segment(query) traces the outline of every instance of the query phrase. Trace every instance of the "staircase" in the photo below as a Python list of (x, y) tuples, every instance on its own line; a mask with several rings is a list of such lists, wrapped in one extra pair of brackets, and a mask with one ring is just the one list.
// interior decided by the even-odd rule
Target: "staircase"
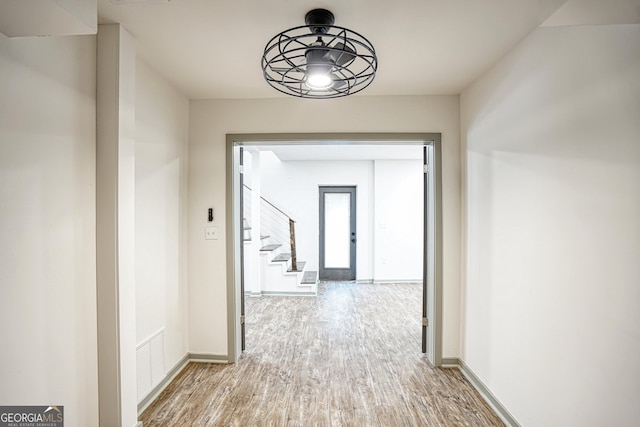
[[(245, 248), (245, 291), (252, 295), (284, 295), (313, 296), (317, 295), (317, 287), (318, 275), (316, 271), (309, 271), (305, 269), (306, 262), (296, 260), (294, 222), (288, 215), (265, 199), (260, 197), (260, 239), (254, 236), (250, 227), (250, 220), (243, 220), (243, 232)], [(251, 218), (251, 203), (247, 193), (251, 190), (245, 187), (244, 212), (246, 218)], [(259, 263), (250, 262), (256, 258), (249, 258), (247, 254), (253, 255), (257, 249), (256, 245), (259, 245)]]
[(266, 243), (270, 239), (267, 237), (263, 239), (263, 245), (260, 249), (260, 271), (262, 283), (262, 289), (261, 294), (266, 295), (317, 295), (317, 272), (305, 270), (305, 261), (297, 261), (296, 269), (293, 269), (291, 263), (291, 253), (284, 251), (285, 247), (281, 244), (277, 243)]

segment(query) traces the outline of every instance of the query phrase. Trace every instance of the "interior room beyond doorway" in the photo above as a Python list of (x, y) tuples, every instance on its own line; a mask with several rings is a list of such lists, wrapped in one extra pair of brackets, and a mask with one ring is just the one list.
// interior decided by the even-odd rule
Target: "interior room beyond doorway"
[[(401, 151), (405, 149), (414, 149), (413, 159), (417, 165), (416, 171), (417, 183), (422, 184), (420, 177), (426, 175), (427, 168), (420, 166), (420, 157), (425, 163), (427, 148), (431, 152), (430, 156), (432, 172), (438, 172), (435, 161), (439, 155), (440, 136), (436, 134), (355, 135), (344, 135), (337, 138), (333, 135), (321, 135), (267, 135), (263, 138), (256, 138), (256, 135), (228, 135), (228, 161), (231, 165), (232, 190), (239, 190), (239, 152), (247, 150), (255, 160), (256, 152), (280, 150), (280, 156), (290, 156), (286, 160), (288, 166), (294, 165), (299, 170), (313, 175), (319, 162), (331, 160), (340, 163), (357, 161), (364, 163), (376, 160), (350, 157), (360, 148), (362, 153), (368, 145), (375, 152), (384, 153), (385, 159), (377, 159), (381, 165), (385, 162), (398, 164), (408, 160)], [(434, 364), (438, 364), (440, 357), (440, 339), (437, 333), (431, 332), (441, 328), (440, 316), (441, 292), (437, 291), (436, 286), (440, 287), (438, 270), (434, 267), (438, 264), (438, 251), (441, 246), (438, 240), (439, 233), (435, 232), (439, 223), (435, 201), (439, 195), (438, 191), (432, 191), (434, 214), (423, 215), (422, 209), (405, 209), (404, 213), (412, 213), (424, 218), (423, 224), (427, 224), (427, 216), (433, 224), (429, 229), (432, 243), (423, 242), (428, 253), (432, 255), (433, 261), (428, 263), (430, 256), (422, 255), (419, 250), (417, 260), (413, 263), (419, 266), (418, 281), (424, 276), (429, 276), (425, 282), (430, 288), (428, 302), (431, 320), (429, 329), (425, 340), (430, 342), (427, 354)], [(366, 274), (359, 276), (358, 280), (367, 283), (375, 282), (375, 266), (386, 265), (375, 258), (376, 254), (375, 245), (362, 243), (363, 240), (372, 239), (376, 231), (381, 234), (380, 229), (385, 229), (384, 221), (376, 222), (374, 217), (360, 225), (365, 225), (364, 230), (358, 229), (358, 247), (372, 251), (371, 256), (362, 258), (365, 268), (358, 269)], [(241, 296), (239, 281), (241, 273), (238, 263), (240, 250), (237, 244), (233, 247), (235, 277), (231, 284), (234, 296), (229, 305), (234, 313), (230, 315), (230, 321), (233, 325), (229, 332), (229, 342), (233, 344), (236, 351), (235, 358), (241, 351), (238, 345), (241, 329), (236, 314), (244, 309), (244, 301), (240, 301), (245, 295), (244, 288)], [(239, 194), (234, 194), (230, 205), (234, 208), (230, 214), (234, 218), (235, 226), (228, 233), (240, 240), (242, 225), (239, 214)], [(398, 187), (404, 187), (400, 180), (384, 179), (376, 181), (371, 179), (381, 187), (387, 186), (386, 191), (391, 194), (398, 192)], [(318, 229), (317, 191), (319, 183), (316, 182), (313, 194), (315, 202), (311, 209), (306, 208), (317, 216), (309, 222), (317, 239)], [(281, 177), (289, 178), (279, 190), (285, 191), (302, 184), (305, 180), (295, 179), (280, 170)], [(364, 212), (375, 210), (375, 198), (371, 190), (358, 193), (368, 196), (359, 201), (365, 201)], [(415, 226), (410, 230), (405, 230), (401, 235), (418, 235), (421, 239), (426, 235), (420, 226)], [(252, 175), (246, 165), (242, 165), (243, 180)], [(316, 254), (310, 257), (311, 267), (319, 261)], [(384, 206), (395, 207), (396, 211), (404, 212), (391, 202), (385, 202)], [(304, 245), (312, 247), (317, 252), (317, 240)], [(400, 278), (400, 281), (416, 281), (415, 272), (413, 277)], [(313, 151), (317, 148), (323, 151), (322, 155), (313, 156)], [(259, 157), (260, 168), (264, 167), (268, 162)], [(369, 176), (374, 177), (375, 167), (371, 166)], [(302, 248), (301, 254), (314, 253)], [(406, 224), (410, 221), (395, 220), (394, 222)], [(433, 184), (437, 184), (436, 174), (433, 173)], [(330, 156), (333, 151), (335, 159), (322, 158)], [(397, 281), (399, 277), (390, 277), (389, 281)], [(247, 288), (245, 293), (250, 294), (254, 289)], [(308, 157), (304, 161), (300, 157), (302, 153)], [(291, 148), (291, 154), (281, 154)], [(428, 322), (422, 321), (425, 331)], [(423, 263), (429, 271), (423, 272)], [(339, 183), (354, 183), (343, 180)], [(324, 184), (338, 184), (325, 181)], [(386, 282), (381, 278), (378, 282)], [(362, 262), (359, 255), (358, 263)], [(379, 171), (385, 168), (380, 166)]]

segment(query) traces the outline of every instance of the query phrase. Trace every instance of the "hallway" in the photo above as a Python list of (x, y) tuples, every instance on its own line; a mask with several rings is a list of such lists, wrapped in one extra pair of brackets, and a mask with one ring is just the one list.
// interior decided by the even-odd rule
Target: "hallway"
[(247, 350), (236, 365), (191, 363), (140, 417), (145, 427), (160, 426), (488, 426), (503, 426), (500, 420), (456, 369), (434, 369), (420, 352), (420, 312), (421, 284), (362, 284), (336, 283), (320, 283), (318, 297), (273, 297), (247, 298)]

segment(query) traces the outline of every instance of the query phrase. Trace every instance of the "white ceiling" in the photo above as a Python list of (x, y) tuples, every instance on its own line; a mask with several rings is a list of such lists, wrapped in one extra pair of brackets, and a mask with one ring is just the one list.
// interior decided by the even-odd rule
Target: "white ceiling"
[(640, 0), (312, 0), (98, 0), (99, 23), (122, 23), (135, 36), (139, 57), (162, 74), (191, 99), (286, 97), (273, 89), (263, 80), (260, 62), (264, 46), (270, 38), (286, 29), (304, 24), (304, 13), (319, 7), (331, 10), (336, 18), (335, 24), (359, 32), (372, 42), (378, 54), (379, 66), (375, 80), (361, 95), (421, 95), (458, 94), (530, 32), (540, 25), (560, 25), (582, 23), (614, 23), (622, 20), (640, 21)]
[(410, 145), (399, 142), (388, 141), (388, 143), (356, 144), (350, 144), (350, 142), (326, 144), (309, 144), (263, 145), (257, 146), (252, 149), (259, 151), (269, 151), (276, 155), (281, 161), (293, 161), (308, 160), (319, 161), (368, 160), (418, 160), (423, 158), (423, 147), (419, 144), (414, 144)]

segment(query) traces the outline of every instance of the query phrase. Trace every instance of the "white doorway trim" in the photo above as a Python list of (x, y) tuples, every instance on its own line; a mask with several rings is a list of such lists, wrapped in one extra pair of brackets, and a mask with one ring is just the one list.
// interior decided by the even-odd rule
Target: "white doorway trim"
[(442, 150), (440, 133), (269, 133), (257, 134), (226, 134), (226, 231), (227, 245), (226, 249), (227, 277), (227, 316), (228, 362), (235, 363), (241, 354), (240, 323), (240, 306), (241, 298), (240, 291), (241, 263), (240, 258), (242, 227), (239, 217), (240, 207), (240, 174), (239, 159), (240, 147), (262, 145), (316, 145), (320, 144), (333, 145), (391, 145), (395, 143), (406, 145), (432, 146), (433, 164), (429, 171), (433, 179), (433, 193), (434, 207), (432, 211), (433, 216), (434, 234), (431, 238), (433, 247), (433, 299), (430, 303), (429, 327), (433, 331), (429, 336), (427, 357), (434, 366), (442, 366), (442, 315), (443, 299), (442, 268), (443, 264), (442, 255), (443, 240), (442, 229)]

